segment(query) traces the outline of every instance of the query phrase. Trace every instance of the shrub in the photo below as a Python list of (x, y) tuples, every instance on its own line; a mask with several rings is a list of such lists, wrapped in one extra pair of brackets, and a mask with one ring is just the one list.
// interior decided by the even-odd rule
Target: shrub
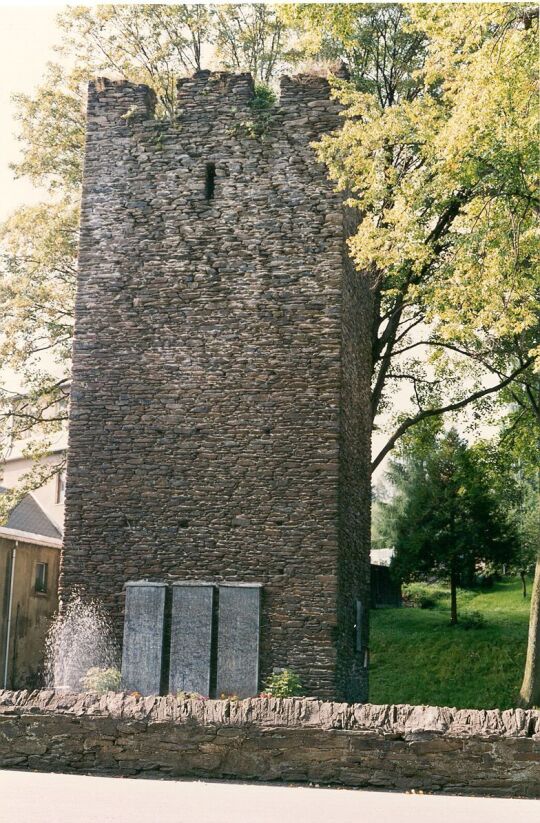
[(432, 596), (428, 594), (423, 593), (419, 593), (416, 600), (415, 604), (418, 608), (423, 609), (435, 609), (437, 600)]
[(284, 698), (289, 697), (298, 696), (302, 694), (302, 687), (300, 679), (297, 674), (288, 669), (283, 669), (282, 671), (274, 673), (268, 680), (265, 685), (264, 696)]
[(85, 690), (96, 692), (100, 695), (104, 694), (109, 691), (119, 691), (121, 682), (121, 672), (115, 667), (107, 668), (94, 667), (89, 669), (85, 675), (81, 679), (81, 684)]
[(252, 118), (236, 122), (234, 126), (230, 129), (230, 133), (234, 135), (247, 137), (253, 139), (262, 139), (266, 132), (270, 124), (272, 116), (271, 109), (276, 100), (276, 95), (270, 87), (264, 84), (259, 83), (255, 85), (253, 98), (250, 102), (250, 106), (252, 113)]
[(446, 595), (446, 593), (432, 586), (415, 583), (404, 587), (403, 592), (403, 596), (405, 603), (411, 606), (422, 609), (434, 609), (440, 599)]
[(486, 623), (485, 616), (479, 611), (471, 611), (467, 612), (463, 612), (457, 623), (465, 630), (474, 629), (479, 629), (485, 627)]
[(255, 83), (254, 96), (250, 103), (251, 108), (256, 111), (263, 111), (272, 107), (276, 100), (276, 95), (272, 89), (268, 85), (261, 83)]

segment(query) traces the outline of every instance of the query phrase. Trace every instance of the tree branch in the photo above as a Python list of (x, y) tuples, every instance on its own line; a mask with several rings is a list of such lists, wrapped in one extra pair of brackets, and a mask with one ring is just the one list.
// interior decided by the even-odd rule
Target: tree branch
[(407, 430), (421, 421), (428, 418), (444, 414), (451, 411), (456, 411), (481, 398), (501, 390), (515, 380), (518, 375), (532, 364), (534, 358), (530, 358), (510, 375), (494, 386), (475, 392), (469, 396), (459, 401), (437, 408), (426, 409), (414, 416), (406, 418), (400, 425), (381, 450), (372, 463), (372, 471), (375, 470), (386, 456), (393, 448), (398, 440)]

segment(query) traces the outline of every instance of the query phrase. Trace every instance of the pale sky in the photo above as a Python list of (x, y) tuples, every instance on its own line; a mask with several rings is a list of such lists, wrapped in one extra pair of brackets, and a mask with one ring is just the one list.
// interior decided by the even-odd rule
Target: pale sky
[(2, 80), (0, 87), (0, 221), (4, 220), (14, 209), (26, 203), (36, 202), (43, 197), (43, 192), (37, 192), (28, 180), (15, 180), (8, 164), (18, 159), (18, 147), (14, 135), (16, 124), (14, 120), (15, 108), (11, 102), (11, 95), (17, 92), (31, 93), (41, 81), (48, 61), (56, 58), (52, 48), (58, 40), (55, 18), (62, 6), (36, 6), (32, 5), (0, 6), (0, 76)]
[[(25, 204), (31, 204), (47, 199), (47, 193), (36, 188), (26, 179), (15, 179), (9, 164), (19, 159), (18, 145), (15, 138), (16, 124), (14, 118), (15, 108), (10, 97), (17, 92), (32, 93), (43, 77), (47, 62), (56, 58), (52, 48), (59, 39), (54, 19), (62, 7), (58, 5), (0, 5), (0, 99), (0, 222), (6, 219), (12, 211)], [(22, 389), (20, 382), (12, 372), (2, 369), (2, 383), (11, 390)]]

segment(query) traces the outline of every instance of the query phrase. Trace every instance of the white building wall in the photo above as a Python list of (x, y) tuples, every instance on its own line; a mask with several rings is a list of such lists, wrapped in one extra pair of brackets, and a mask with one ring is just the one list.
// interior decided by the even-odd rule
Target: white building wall
[[(34, 464), (31, 458), (22, 455), (24, 444), (15, 444), (5, 457), (4, 464), (0, 463), (0, 486), (11, 489), (16, 487), (24, 475), (31, 471)], [(58, 480), (56, 475), (39, 488), (31, 492), (48, 516), (59, 529), (63, 532), (64, 512), (63, 494), (58, 500)], [(67, 444), (67, 433), (61, 433), (54, 445), (54, 452), (48, 456), (41, 459), (40, 464), (54, 466), (64, 461)]]

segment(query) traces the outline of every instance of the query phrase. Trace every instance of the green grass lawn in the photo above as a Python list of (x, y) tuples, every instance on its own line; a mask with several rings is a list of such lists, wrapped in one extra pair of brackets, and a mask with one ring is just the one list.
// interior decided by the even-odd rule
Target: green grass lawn
[(441, 586), (423, 587), (436, 595), (436, 607), (430, 610), (417, 608), (382, 608), (371, 611), (371, 648), (370, 703), (394, 703), (427, 704), (466, 708), (509, 708), (516, 705), (524, 669), (530, 601), (530, 580), (525, 601), (522, 596), (520, 579), (513, 579), (495, 584), (492, 590), (460, 591), (458, 595), (458, 615), (477, 611), (484, 617), (484, 625), (477, 627), (451, 626), (449, 622), (449, 591)]

